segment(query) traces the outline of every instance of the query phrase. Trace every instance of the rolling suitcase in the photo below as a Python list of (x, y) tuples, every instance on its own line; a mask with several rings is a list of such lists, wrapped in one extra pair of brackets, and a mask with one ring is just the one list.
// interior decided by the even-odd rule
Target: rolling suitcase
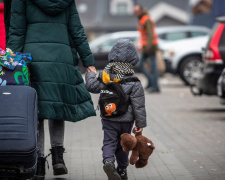
[(33, 177), (36, 171), (37, 157), (37, 116), (38, 112), (37, 107), (37, 98), (36, 91), (32, 88), (28, 86), (1, 86), (0, 89), (0, 180), (4, 177), (10, 177), (23, 180)]

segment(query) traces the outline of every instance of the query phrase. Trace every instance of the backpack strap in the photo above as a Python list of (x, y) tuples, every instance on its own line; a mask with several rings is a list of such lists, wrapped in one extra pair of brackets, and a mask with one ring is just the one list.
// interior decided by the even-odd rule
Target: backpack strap
[(103, 84), (105, 85), (106, 83), (103, 82), (102, 78), (98, 77), (97, 80)]
[(133, 78), (128, 78), (124, 79), (121, 81), (123, 85), (124, 84), (128, 82), (140, 82), (140, 80), (136, 77), (131, 77)]

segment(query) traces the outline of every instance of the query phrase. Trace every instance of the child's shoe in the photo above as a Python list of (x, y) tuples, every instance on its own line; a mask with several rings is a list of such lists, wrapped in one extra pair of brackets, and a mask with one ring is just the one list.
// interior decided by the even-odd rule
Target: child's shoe
[(117, 171), (116, 171), (114, 163), (113, 163), (110, 161), (106, 161), (103, 167), (104, 170), (108, 177), (108, 180), (121, 180), (121, 178)]
[(117, 168), (117, 171), (120, 176), (122, 180), (128, 180), (127, 173), (127, 169), (123, 169)]

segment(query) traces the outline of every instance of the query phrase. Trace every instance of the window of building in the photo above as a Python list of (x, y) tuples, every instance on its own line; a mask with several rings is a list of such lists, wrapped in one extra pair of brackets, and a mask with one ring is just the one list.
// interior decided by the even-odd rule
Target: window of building
[(117, 15), (127, 15), (128, 13), (128, 7), (126, 3), (118, 3), (117, 6)]
[(109, 4), (110, 8), (110, 11), (111, 15), (117, 16), (132, 15), (133, 13), (133, 0), (111, 0)]

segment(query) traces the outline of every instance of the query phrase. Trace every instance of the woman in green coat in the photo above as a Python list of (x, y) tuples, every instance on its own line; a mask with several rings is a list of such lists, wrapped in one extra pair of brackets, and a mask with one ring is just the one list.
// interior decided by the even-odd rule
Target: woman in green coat
[[(76, 122), (91, 116), (95, 116), (95, 113), (90, 95), (86, 89), (80, 72), (78, 66), (78, 58), (77, 52), (84, 66), (94, 72), (95, 72), (94, 66), (95, 62), (89, 47), (86, 36), (78, 14), (74, 0), (11, 0), (11, 8), (10, 18), (6, 18), (7, 20), (6, 24), (11, 24), (5, 29), (8, 33), (7, 47), (11, 49), (15, 52), (31, 53), (33, 58), (31, 69), (31, 81), (32, 85), (36, 90), (38, 94), (39, 110), (39, 131), (38, 144), (39, 150), (38, 167), (36, 179), (44, 179), (45, 173), (44, 142), (44, 128), (43, 119), (49, 119), (49, 129), (52, 149), (51, 149), (54, 174), (57, 175), (66, 174), (67, 170), (63, 158), (63, 151), (64, 121)], [(10, 2), (9, 0), (4, 3)]]

